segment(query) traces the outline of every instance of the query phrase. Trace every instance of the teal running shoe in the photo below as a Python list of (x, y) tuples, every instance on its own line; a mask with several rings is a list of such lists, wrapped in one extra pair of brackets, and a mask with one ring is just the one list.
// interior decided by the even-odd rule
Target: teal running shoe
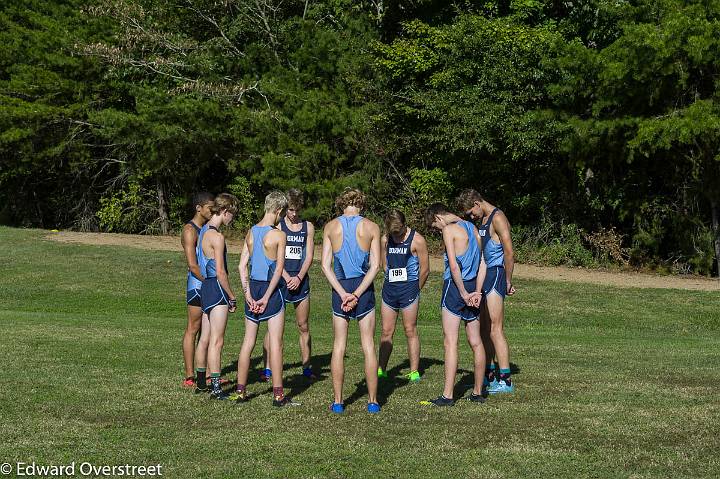
[(515, 391), (514, 384), (508, 384), (505, 380), (501, 379), (493, 386), (492, 384), (488, 386), (487, 390), (489, 394), (512, 393)]

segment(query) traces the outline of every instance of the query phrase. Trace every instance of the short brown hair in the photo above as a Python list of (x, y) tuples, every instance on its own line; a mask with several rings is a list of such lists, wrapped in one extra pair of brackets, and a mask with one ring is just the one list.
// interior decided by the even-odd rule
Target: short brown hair
[(406, 220), (405, 216), (403, 212), (397, 209), (391, 209), (385, 216), (384, 220), (386, 229), (388, 235), (397, 235), (404, 234), (407, 228), (406, 224)]
[(287, 198), (283, 192), (277, 191), (272, 191), (265, 197), (264, 208), (265, 213), (272, 212), (278, 210), (278, 209), (283, 210), (287, 208), (288, 202)]
[(303, 192), (298, 189), (293, 188), (287, 191), (287, 199), (288, 207), (296, 209), (302, 209), (304, 206), (304, 197)]
[(480, 202), (484, 201), (483, 197), (476, 190), (472, 189), (464, 189), (456, 199), (457, 207), (464, 212), (465, 211), (473, 207), (475, 202)]
[(220, 214), (224, 210), (228, 211), (234, 215), (236, 214), (239, 208), (239, 201), (237, 197), (231, 194), (227, 193), (219, 193), (215, 198), (214, 203), (211, 207), (211, 212), (215, 215)]
[(435, 216), (438, 215), (449, 214), (453, 214), (446, 205), (442, 203), (434, 203), (427, 208), (424, 214), (424, 218), (427, 226), (431, 226), (435, 221)]
[(348, 206), (352, 206), (356, 207), (361, 210), (364, 208), (365, 202), (365, 195), (358, 189), (354, 188), (346, 187), (342, 193), (337, 197), (335, 203), (340, 212), (343, 212)]

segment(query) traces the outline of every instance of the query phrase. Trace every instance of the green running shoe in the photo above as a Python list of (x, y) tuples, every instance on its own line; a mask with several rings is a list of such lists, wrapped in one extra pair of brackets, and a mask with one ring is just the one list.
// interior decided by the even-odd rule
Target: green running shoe
[(379, 380), (380, 379), (387, 379), (388, 377), (388, 375), (386, 371), (379, 367), (377, 372)]
[(413, 371), (406, 375), (407, 380), (408, 379), (410, 383), (416, 383), (420, 381), (421, 377), (418, 371)]

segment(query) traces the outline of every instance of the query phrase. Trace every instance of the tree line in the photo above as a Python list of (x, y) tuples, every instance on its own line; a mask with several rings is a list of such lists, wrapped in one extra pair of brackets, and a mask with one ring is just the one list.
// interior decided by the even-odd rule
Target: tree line
[(474, 187), (505, 210), (520, 243), (532, 251), (554, 251), (558, 261), (582, 264), (585, 258), (716, 275), (720, 246), (720, 3), (716, 0), (504, 0), (500, 1), (378, 0), (97, 0), (6, 0), (0, 7), (0, 217), (2, 224), (123, 232), (168, 233), (186, 220), (188, 199), (194, 190), (231, 191), (244, 203), (237, 227), (248, 226), (268, 189), (302, 188), (308, 198), (306, 216), (320, 225), (333, 215), (333, 198), (348, 185), (368, 192), (370, 215), (380, 215), (391, 206), (416, 211), (435, 201), (450, 201), (461, 188)]

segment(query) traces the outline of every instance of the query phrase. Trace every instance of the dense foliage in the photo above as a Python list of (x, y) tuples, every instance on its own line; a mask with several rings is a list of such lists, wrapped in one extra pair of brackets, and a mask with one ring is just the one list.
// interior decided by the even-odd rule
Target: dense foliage
[(437, 199), (451, 200), (460, 187), (474, 187), (504, 209), (516, 227), (520, 251), (529, 260), (586, 264), (592, 261), (663, 265), (704, 274), (718, 271), (714, 260), (720, 253), (720, 1), (624, 0), (395, 1), (309, 0), (98, 0), (7, 0), (0, 8), (0, 195), (2, 223), (126, 232), (167, 232), (185, 220), (187, 200), (193, 190), (231, 190), (242, 197), (246, 207), (238, 226), (246, 226), (267, 189), (301, 187), (308, 195), (307, 217), (321, 223), (333, 214), (333, 197), (348, 184), (371, 192), (370, 211), (377, 216), (392, 205), (416, 210)]

